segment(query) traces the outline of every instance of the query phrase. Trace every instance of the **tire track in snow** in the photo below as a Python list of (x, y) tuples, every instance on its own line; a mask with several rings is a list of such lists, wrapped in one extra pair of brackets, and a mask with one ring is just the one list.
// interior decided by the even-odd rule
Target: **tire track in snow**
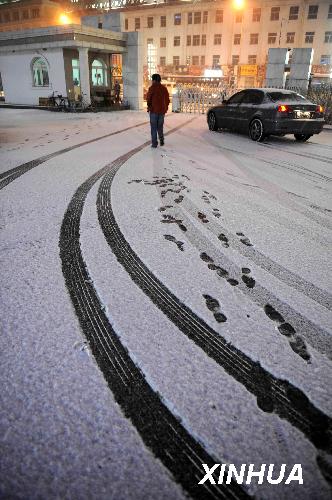
[(150, 122), (145, 121), (108, 134), (106, 134), (97, 138), (91, 139), (67, 148), (62, 149), (35, 159), (20, 165), (0, 174), (0, 190), (2, 189), (21, 176), (32, 169), (42, 164), (51, 159), (71, 151), (78, 148), (98, 141), (107, 138), (147, 124)]
[[(332, 427), (332, 419), (314, 406), (303, 392), (287, 381), (275, 377), (223, 338), (174, 295), (164, 284), (159, 281), (134, 252), (122, 233), (115, 219), (112, 208), (111, 189), (112, 183), (119, 166), (106, 174), (99, 188), (97, 201), (98, 217), (102, 230), (107, 241), (118, 260), (136, 284), (151, 300), (182, 332), (205, 352), (209, 357), (213, 359), (230, 375), (256, 397), (259, 408), (266, 412), (274, 412), (279, 416), (301, 431), (318, 449), (331, 453), (332, 447), (329, 437)], [(174, 219), (174, 223), (182, 223)]]
[[(109, 171), (116, 170), (132, 156), (151, 142), (147, 141), (101, 169), (93, 175), (78, 188), (68, 207), (62, 223), (59, 245), (63, 273), (66, 285), (81, 326), (99, 366), (106, 380), (125, 416), (131, 420), (145, 444), (172, 474), (177, 482), (196, 500), (205, 499), (243, 500), (251, 498), (242, 488), (233, 481), (229, 484), (215, 485), (210, 484), (198, 485), (198, 481), (203, 478), (202, 463), (206, 463), (210, 467), (216, 462), (192, 436), (170, 411), (155, 391), (150, 387), (141, 371), (132, 360), (128, 352), (113, 329), (105, 313), (94, 288), (80, 249), (80, 222), (86, 197), (96, 182)], [(184, 125), (180, 125), (168, 133), (175, 131)]]

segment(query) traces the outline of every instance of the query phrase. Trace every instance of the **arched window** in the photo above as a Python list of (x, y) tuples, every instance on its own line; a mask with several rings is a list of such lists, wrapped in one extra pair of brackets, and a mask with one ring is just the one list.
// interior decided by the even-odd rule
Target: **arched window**
[(39, 57), (40, 58), (35, 58), (32, 62), (31, 66), (32, 72), (33, 86), (37, 86), (48, 87), (49, 85), (49, 79), (48, 68), (46, 63), (44, 59)]
[(92, 85), (95, 86), (107, 86), (107, 67), (104, 61), (96, 59), (92, 62)]

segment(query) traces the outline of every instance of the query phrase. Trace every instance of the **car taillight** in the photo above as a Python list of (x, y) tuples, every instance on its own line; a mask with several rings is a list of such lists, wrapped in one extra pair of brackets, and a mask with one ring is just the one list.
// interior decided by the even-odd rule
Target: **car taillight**
[(324, 110), (323, 106), (319, 105), (316, 107), (316, 112), (319, 113), (323, 113), (324, 111)]
[(282, 104), (278, 106), (277, 111), (282, 113), (287, 112), (291, 112), (292, 110), (292, 108), (291, 107), (287, 105)]

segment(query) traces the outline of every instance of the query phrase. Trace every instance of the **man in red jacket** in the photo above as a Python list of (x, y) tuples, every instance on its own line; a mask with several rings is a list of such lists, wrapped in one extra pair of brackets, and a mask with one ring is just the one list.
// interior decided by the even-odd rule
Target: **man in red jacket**
[(161, 78), (159, 74), (152, 74), (152, 84), (148, 90), (147, 99), (147, 109), (150, 114), (151, 135), (152, 143), (152, 147), (154, 148), (158, 147), (157, 132), (158, 134), (161, 147), (164, 145), (164, 134), (163, 132), (164, 116), (168, 109), (168, 106), (170, 102), (167, 88), (161, 84)]

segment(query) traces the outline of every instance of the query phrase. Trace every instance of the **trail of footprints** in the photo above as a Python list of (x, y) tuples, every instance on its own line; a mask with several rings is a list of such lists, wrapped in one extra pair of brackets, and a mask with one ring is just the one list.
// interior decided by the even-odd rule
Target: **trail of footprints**
[[(289, 339), (289, 344), (293, 351), (303, 359), (310, 363), (310, 356), (305, 343), (302, 337), (298, 335), (292, 325), (286, 321), (280, 313), (269, 304), (264, 304), (264, 312), (271, 321), (278, 323), (278, 332)], [(184, 198), (180, 191), (190, 191), (180, 179), (179, 174), (175, 174), (171, 177), (161, 177), (155, 176), (153, 181), (149, 181), (141, 179), (133, 179), (127, 183), (142, 183), (146, 185), (157, 185), (162, 188), (161, 197), (164, 198), (169, 191), (178, 195), (173, 201), (178, 204), (182, 202)], [(214, 271), (219, 277), (224, 278), (229, 285), (234, 287), (239, 285), (239, 281), (233, 277), (230, 276), (228, 271), (215, 263), (213, 259), (205, 252), (201, 252), (200, 257), (207, 265), (208, 269)], [(227, 321), (227, 317), (221, 312), (219, 300), (207, 294), (203, 294), (207, 308), (212, 312), (215, 319), (218, 323), (223, 323)], [(162, 213), (162, 218), (161, 223), (166, 224), (176, 224), (184, 232), (188, 231), (182, 220), (171, 215), (163, 213), (175, 206), (173, 205), (164, 205), (157, 210)], [(241, 267), (241, 280), (248, 289), (253, 289), (256, 283), (255, 279), (251, 276), (251, 270), (247, 267)], [(164, 238), (168, 241), (175, 244), (180, 251), (184, 251), (184, 242), (178, 240), (172, 235), (168, 234), (164, 234)], [(239, 238), (241, 243), (247, 246), (253, 246), (250, 240), (244, 233), (239, 231), (235, 233)], [(211, 194), (207, 191), (203, 191), (202, 199), (205, 203), (210, 204), (212, 200), (218, 200), (215, 196)], [(227, 248), (230, 246), (228, 238), (224, 233), (220, 233), (218, 237), (223, 247)], [(198, 211), (197, 214), (198, 219), (204, 224), (209, 223), (209, 219), (204, 212)], [(221, 215), (219, 208), (213, 208), (212, 215), (219, 219)], [(188, 176), (182, 175), (180, 177), (190, 180)]]

